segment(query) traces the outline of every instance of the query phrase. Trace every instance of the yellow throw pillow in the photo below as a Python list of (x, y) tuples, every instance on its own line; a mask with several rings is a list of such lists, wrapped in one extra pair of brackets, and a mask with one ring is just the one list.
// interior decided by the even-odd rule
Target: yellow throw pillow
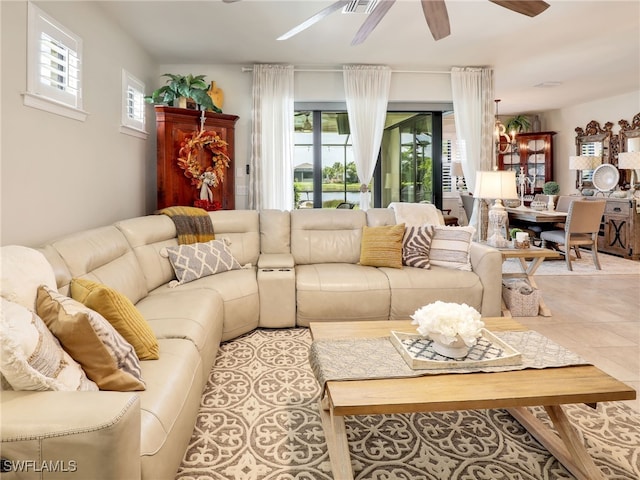
[(70, 289), (72, 298), (82, 303), (89, 308), (101, 314), (134, 348), (140, 360), (151, 360), (159, 358), (159, 346), (156, 338), (148, 323), (128, 298), (121, 293), (100, 283), (85, 279), (72, 279)]
[(364, 226), (362, 234), (360, 264), (363, 265), (381, 267), (402, 268), (402, 243), (405, 227), (405, 223), (396, 225), (372, 227)]

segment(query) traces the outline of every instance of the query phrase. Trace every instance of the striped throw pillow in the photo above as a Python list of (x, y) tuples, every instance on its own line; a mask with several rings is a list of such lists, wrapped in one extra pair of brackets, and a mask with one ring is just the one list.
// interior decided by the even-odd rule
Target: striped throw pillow
[(435, 225), (425, 225), (423, 226), (410, 226), (405, 228), (402, 250), (402, 257), (403, 265), (426, 269), (430, 269), (430, 264), (429, 255), (432, 239), (435, 229)]
[(471, 243), (475, 231), (475, 227), (445, 226), (435, 226), (435, 230), (431, 245), (429, 256), (431, 265), (467, 271), (471, 271), (470, 254)]
[(96, 383), (101, 390), (126, 391), (145, 390), (145, 383), (142, 379), (139, 359), (134, 349), (103, 316), (75, 300), (45, 286), (38, 288), (37, 301), (37, 311), (50, 330), (58, 339), (66, 350), (82, 367), (90, 379)]

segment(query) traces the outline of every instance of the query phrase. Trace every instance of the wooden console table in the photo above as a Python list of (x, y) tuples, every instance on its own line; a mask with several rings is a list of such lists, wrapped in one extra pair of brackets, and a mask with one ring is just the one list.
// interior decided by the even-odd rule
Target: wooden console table
[[(639, 200), (630, 198), (606, 198), (606, 203), (602, 221), (598, 237), (598, 251), (612, 254), (635, 260), (640, 260), (640, 211), (638, 210)], [(602, 199), (602, 197), (587, 197), (594, 200)]]

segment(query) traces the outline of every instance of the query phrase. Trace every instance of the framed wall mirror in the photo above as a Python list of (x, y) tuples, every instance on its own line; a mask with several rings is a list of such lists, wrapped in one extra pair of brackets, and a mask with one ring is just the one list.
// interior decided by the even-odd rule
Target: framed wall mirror
[[(602, 128), (597, 121), (593, 120), (587, 124), (586, 128), (577, 127), (575, 130), (576, 134), (576, 154), (601, 157), (603, 163), (611, 163), (612, 146), (613, 132), (612, 134), (613, 122), (606, 122)], [(582, 176), (582, 187), (592, 190), (593, 186), (592, 178), (594, 170), (578, 170), (576, 173), (576, 189), (580, 184), (580, 176)]]
[[(640, 112), (633, 117), (631, 123), (625, 120), (621, 120), (618, 122), (620, 127), (619, 138), (619, 152), (640, 152)], [(629, 185), (632, 178), (632, 170), (621, 169), (620, 171), (625, 185)], [(639, 178), (640, 171), (636, 170), (636, 174), (635, 179)]]

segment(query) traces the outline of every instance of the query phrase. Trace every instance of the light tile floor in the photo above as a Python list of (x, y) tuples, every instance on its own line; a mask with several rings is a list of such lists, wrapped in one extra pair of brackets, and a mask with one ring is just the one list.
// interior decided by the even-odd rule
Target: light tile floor
[[(560, 344), (579, 354), (607, 373), (631, 386), (640, 392), (640, 275), (584, 276), (561, 275), (563, 276), (536, 276), (536, 281), (544, 299), (552, 313), (552, 317), (516, 317), (517, 321), (545, 335)], [(625, 402), (640, 412), (640, 399)]]

